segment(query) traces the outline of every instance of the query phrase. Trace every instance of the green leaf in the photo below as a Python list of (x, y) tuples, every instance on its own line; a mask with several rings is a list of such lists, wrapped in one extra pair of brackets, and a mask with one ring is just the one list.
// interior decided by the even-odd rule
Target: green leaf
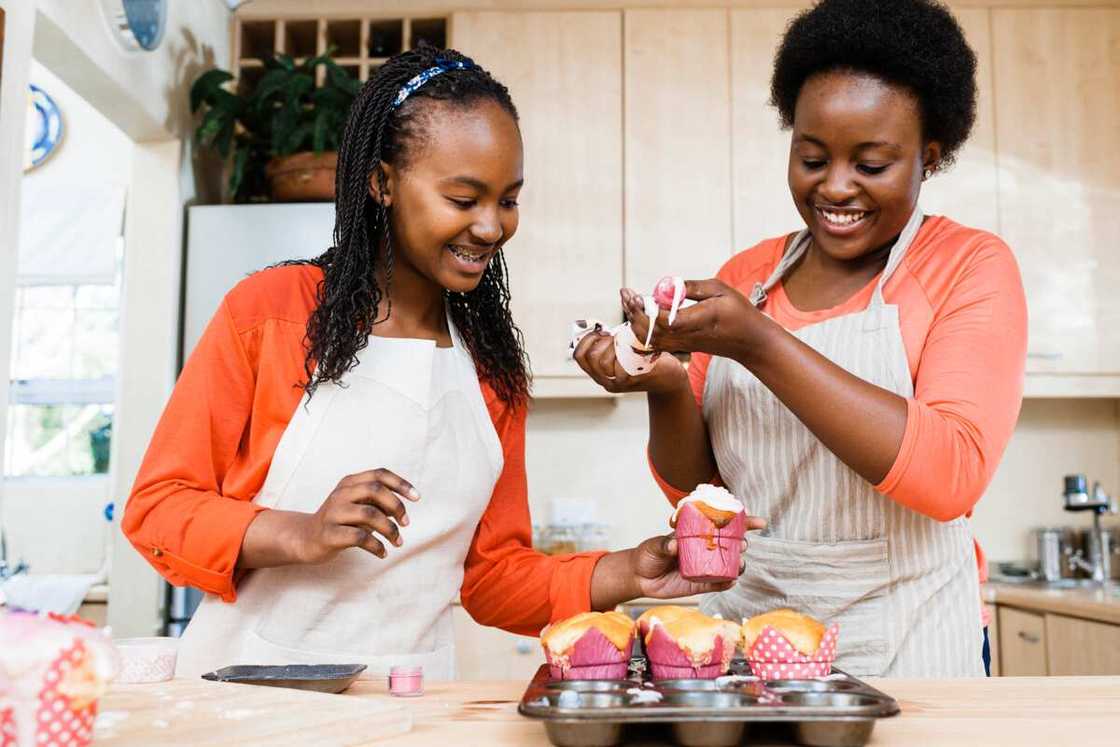
[(286, 155), (298, 152), (305, 149), (305, 144), (312, 132), (312, 126), (307, 123), (301, 123), (290, 132), (283, 144), (283, 154)]
[(237, 148), (233, 161), (233, 166), (230, 173), (229, 186), (230, 193), (236, 198), (243, 182), (251, 151), (248, 146)]
[(252, 92), (249, 98), (255, 105), (259, 105), (278, 92), (284, 89), (293, 74), (281, 68), (267, 72), (260, 80)]
[(320, 109), (315, 116), (313, 133), (312, 134), (312, 149), (317, 154), (322, 153), (326, 148), (328, 133), (328, 128), (330, 124), (331, 112), (327, 110)]
[(233, 80), (234, 76), (225, 70), (215, 68), (202, 73), (195, 81), (190, 90), (190, 109), (192, 113), (196, 112), (203, 102), (213, 99), (216, 91), (226, 92), (220, 87), (228, 81)]
[(222, 128), (214, 139), (214, 144), (220, 155), (224, 158), (228, 158), (230, 154), (230, 148), (235, 129), (233, 120), (224, 121)]
[(205, 114), (196, 134), (198, 142), (202, 145), (207, 146), (211, 146), (215, 138), (227, 124), (232, 129), (233, 121), (224, 110), (216, 108), (212, 108)]

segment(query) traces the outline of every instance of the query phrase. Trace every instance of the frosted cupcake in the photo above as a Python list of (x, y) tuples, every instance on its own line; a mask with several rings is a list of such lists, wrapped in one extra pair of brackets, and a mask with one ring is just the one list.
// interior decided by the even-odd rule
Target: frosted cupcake
[(705, 615), (694, 609), (674, 606), (664, 606), (650, 609), (639, 618), (638, 625), (643, 637), (653, 679), (712, 679), (727, 674), (740, 636), (740, 626), (732, 622)]
[(744, 505), (724, 488), (703, 483), (678, 503), (670, 524), (674, 528), (677, 541), (680, 572), (685, 579), (701, 582), (716, 582), (736, 579), (739, 575), (740, 560), (746, 523), (746, 515)]
[(547, 626), (541, 635), (541, 643), (549, 664), (551, 679), (622, 679), (626, 677), (635, 631), (634, 620), (619, 612), (586, 612)]

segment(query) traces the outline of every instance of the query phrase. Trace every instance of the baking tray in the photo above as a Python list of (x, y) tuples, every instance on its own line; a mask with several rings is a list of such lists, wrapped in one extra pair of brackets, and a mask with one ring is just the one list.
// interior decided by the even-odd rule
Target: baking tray
[(819, 679), (763, 681), (752, 676), (746, 660), (733, 660), (730, 675), (713, 680), (649, 680), (643, 658), (631, 660), (628, 680), (551, 680), (548, 665), (542, 665), (522, 696), (518, 709), (523, 716), (542, 721), (551, 742), (558, 747), (610, 747), (636, 741), (675, 744), (690, 747), (722, 747), (749, 743), (755, 736), (814, 747), (861, 747), (869, 741), (877, 720), (900, 713), (897, 701), (857, 678), (835, 669), (828, 677)]
[(229, 666), (201, 675), (204, 680), (290, 688), (330, 693), (339, 693), (347, 689), (367, 667), (363, 664), (347, 664), (345, 665), (286, 665), (280, 666), (258, 665), (243, 665)]

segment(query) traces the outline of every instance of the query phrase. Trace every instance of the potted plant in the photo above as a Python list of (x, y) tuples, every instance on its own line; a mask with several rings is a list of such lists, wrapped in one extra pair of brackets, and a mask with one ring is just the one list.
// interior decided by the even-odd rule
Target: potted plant
[[(233, 76), (223, 69), (211, 69), (195, 79), (190, 91), (191, 113), (205, 110), (195, 135), (199, 144), (214, 150), (230, 163), (228, 189), (235, 202), (333, 200), (338, 147), (348, 112), (361, 83), (331, 59), (333, 49), (298, 63), (285, 53), (263, 58), (264, 73), (253, 88), (235, 93), (226, 88)], [(323, 85), (315, 86), (318, 68), (324, 68)]]

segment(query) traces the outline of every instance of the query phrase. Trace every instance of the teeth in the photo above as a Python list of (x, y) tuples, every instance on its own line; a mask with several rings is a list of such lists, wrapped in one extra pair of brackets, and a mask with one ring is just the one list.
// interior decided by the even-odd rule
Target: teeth
[(828, 222), (835, 225), (844, 226), (850, 225), (862, 219), (866, 214), (866, 212), (850, 213), (839, 213), (833, 212), (823, 209), (818, 209)]
[(448, 247), (451, 252), (457, 256), (469, 262), (479, 262), (486, 256), (487, 252), (485, 251), (478, 253), (471, 252), (460, 246), (448, 244)]

